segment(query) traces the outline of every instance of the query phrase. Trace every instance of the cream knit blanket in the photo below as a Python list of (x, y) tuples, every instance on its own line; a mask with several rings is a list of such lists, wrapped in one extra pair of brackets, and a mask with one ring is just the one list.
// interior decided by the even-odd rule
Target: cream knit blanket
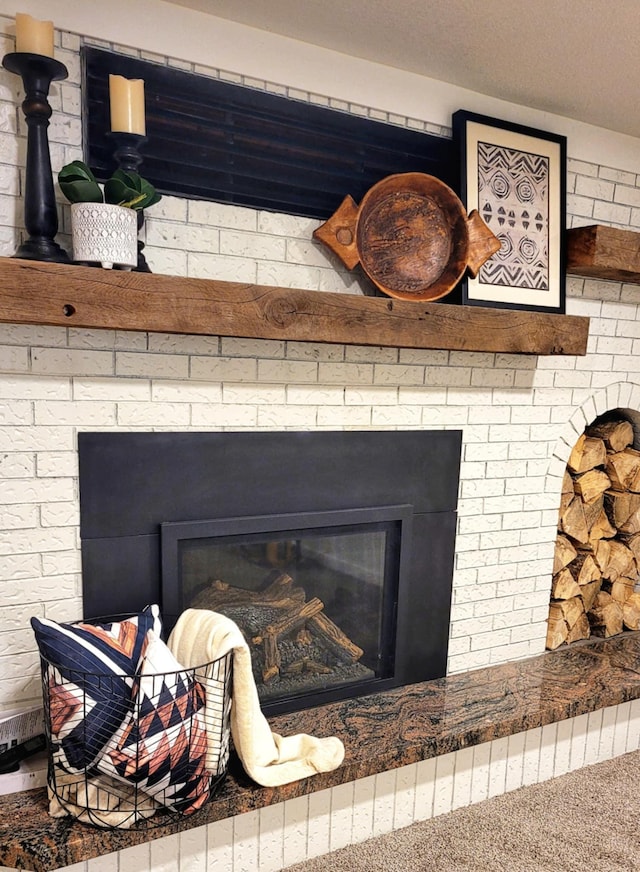
[(305, 734), (284, 737), (272, 732), (262, 712), (252, 671), (250, 651), (242, 633), (236, 624), (227, 617), (208, 610), (188, 609), (181, 615), (168, 640), (168, 645), (176, 659), (186, 668), (194, 668), (224, 655), (233, 649), (233, 687), (231, 711), (231, 731), (236, 750), (247, 774), (260, 785), (267, 786), (278, 786), (337, 768), (344, 759), (344, 744), (336, 737), (318, 738)]

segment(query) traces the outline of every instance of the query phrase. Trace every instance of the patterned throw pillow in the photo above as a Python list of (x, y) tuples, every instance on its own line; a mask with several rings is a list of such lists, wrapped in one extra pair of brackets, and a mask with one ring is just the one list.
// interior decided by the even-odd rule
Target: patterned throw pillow
[(200, 808), (209, 798), (213, 776), (205, 770), (207, 743), (204, 712), (205, 692), (201, 683), (194, 678), (193, 670), (186, 670), (180, 665), (162, 640), (150, 631), (148, 644), (139, 677), (134, 688), (134, 705), (128, 717), (109, 743), (97, 766), (100, 771), (134, 785), (163, 805), (172, 807), (183, 814), (190, 814)]
[(131, 689), (146, 649), (149, 630), (161, 631), (159, 607), (153, 604), (138, 614), (121, 621), (99, 624), (63, 624), (47, 619), (32, 618), (31, 623), (42, 659), (45, 688), (45, 704), (49, 711), (52, 748), (56, 762), (70, 772), (88, 771), (101, 756), (106, 745), (116, 732), (131, 709)]

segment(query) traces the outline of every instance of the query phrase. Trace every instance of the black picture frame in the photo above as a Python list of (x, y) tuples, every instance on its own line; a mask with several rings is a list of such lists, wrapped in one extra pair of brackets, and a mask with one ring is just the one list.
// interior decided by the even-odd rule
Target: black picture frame
[(453, 138), (460, 165), (460, 194), (467, 211), (477, 210), (487, 225), (501, 241), (502, 247), (480, 269), (476, 277), (466, 276), (461, 285), (462, 304), (470, 305), (564, 313), (566, 302), (566, 137), (561, 135), (462, 110), (453, 113)]

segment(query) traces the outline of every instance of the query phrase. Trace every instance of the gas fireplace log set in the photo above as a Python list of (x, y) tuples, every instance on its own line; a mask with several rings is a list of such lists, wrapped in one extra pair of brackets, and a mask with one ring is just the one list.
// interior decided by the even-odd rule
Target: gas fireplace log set
[(261, 590), (253, 591), (231, 585), (219, 579), (212, 580), (194, 599), (193, 606), (223, 612), (233, 619), (243, 631), (249, 645), (257, 684), (268, 685), (277, 678), (288, 679), (303, 673), (317, 675), (319, 684), (325, 683), (339, 668), (356, 664), (364, 654), (363, 649), (354, 644), (324, 612), (325, 605), (317, 596), (307, 600), (303, 588), (295, 586), (293, 578), (284, 572), (274, 571), (268, 575)]
[(548, 624), (547, 647), (551, 649), (594, 635), (605, 636), (615, 635), (624, 629), (637, 630), (640, 626), (640, 593), (637, 589), (640, 563), (640, 451), (633, 448), (634, 434), (631, 423), (623, 419), (614, 419), (591, 425), (578, 440), (570, 456), (564, 478), (554, 562), (552, 592)]

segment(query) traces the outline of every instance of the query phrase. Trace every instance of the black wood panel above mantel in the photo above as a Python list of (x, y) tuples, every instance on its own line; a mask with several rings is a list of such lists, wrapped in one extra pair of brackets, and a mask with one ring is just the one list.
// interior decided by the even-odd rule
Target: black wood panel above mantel
[(373, 184), (392, 173), (422, 172), (436, 176), (455, 188), (457, 171), (451, 140), (334, 109), (87, 46), (82, 51), (86, 159), (101, 181), (116, 167), (113, 160), (114, 143), (107, 136), (110, 128), (108, 78), (110, 73), (145, 80), (147, 143), (144, 147), (141, 173), (163, 193), (245, 206), (320, 219), (328, 219), (348, 193), (358, 202)]

